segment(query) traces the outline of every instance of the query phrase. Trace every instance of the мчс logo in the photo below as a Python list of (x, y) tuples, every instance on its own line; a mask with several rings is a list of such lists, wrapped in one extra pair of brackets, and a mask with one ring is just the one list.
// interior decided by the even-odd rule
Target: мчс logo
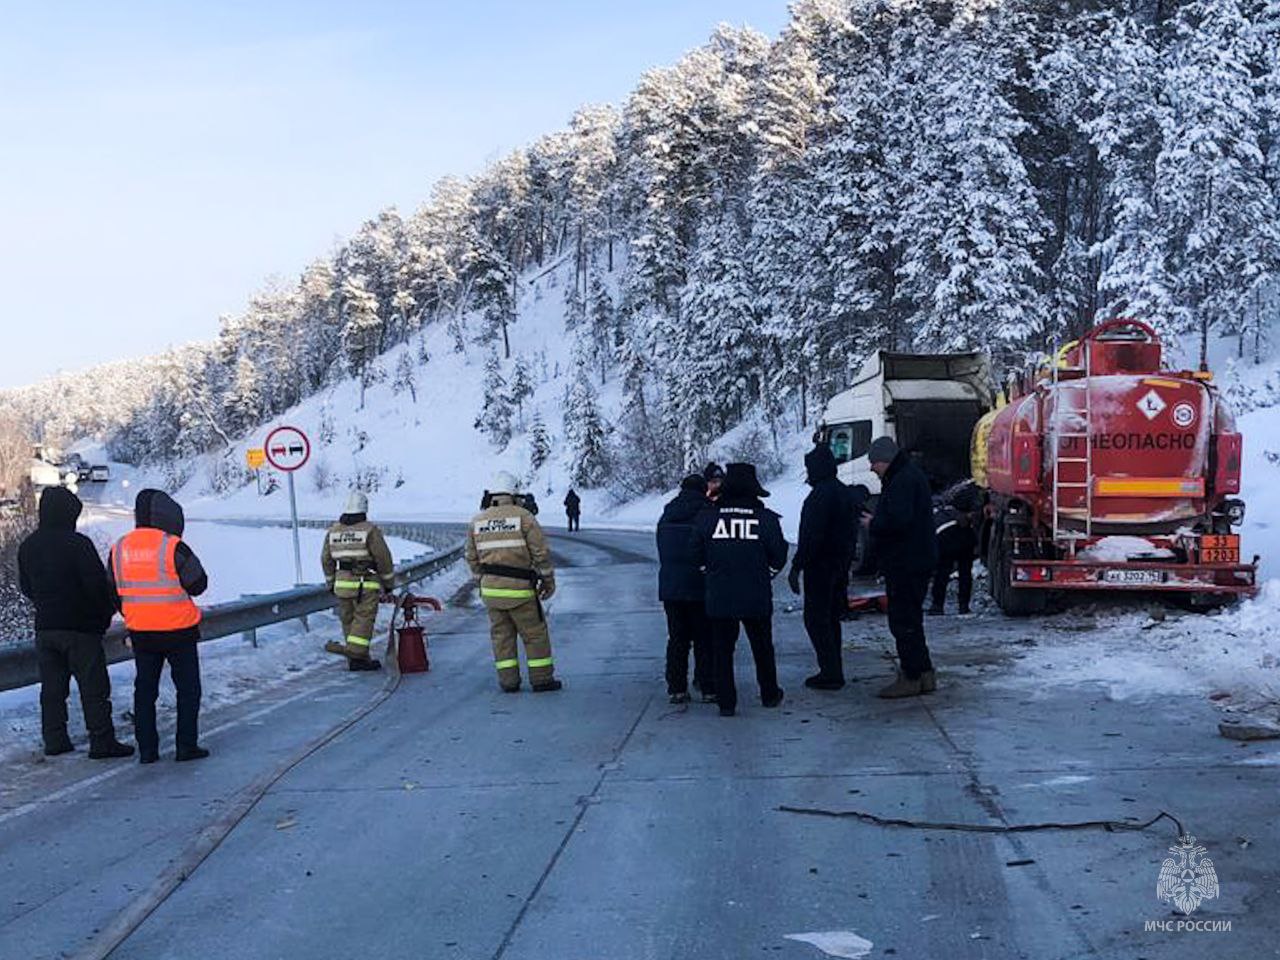
[(1208, 849), (1196, 843), (1196, 837), (1187, 835), (1182, 837), (1169, 850), (1174, 856), (1164, 859), (1157, 883), (1157, 897), (1162, 902), (1169, 902), (1184, 915), (1188, 915), (1198, 908), (1203, 900), (1218, 898), (1219, 892), (1219, 882), (1212, 862), (1206, 855)]

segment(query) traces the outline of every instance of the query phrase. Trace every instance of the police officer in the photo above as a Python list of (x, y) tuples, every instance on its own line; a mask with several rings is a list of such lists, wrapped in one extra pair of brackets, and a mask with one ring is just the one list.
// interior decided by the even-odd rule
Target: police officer
[(706, 611), (711, 623), (716, 693), (721, 716), (734, 717), (737, 700), (733, 658), (740, 626), (744, 627), (752, 650), (762, 704), (769, 709), (782, 703), (784, 692), (778, 685), (772, 634), (772, 577), (786, 565), (788, 550), (777, 515), (764, 506), (761, 499), (770, 495), (759, 482), (753, 464), (733, 463), (727, 466), (716, 503), (695, 518), (693, 541), (695, 562), (706, 570)]
[(465, 553), (467, 563), (480, 582), (480, 594), (490, 618), (493, 653), (501, 690), (514, 693), (522, 687), (516, 637), (523, 639), (530, 684), (535, 693), (561, 690), (562, 684), (555, 676), (549, 634), (541, 601), (550, 598), (555, 590), (554, 570), (544, 535), (536, 519), (521, 503), (515, 478), (505, 471), (498, 474), (488, 492), (488, 505), (472, 519), (467, 531)]
[(363, 492), (353, 491), (349, 494), (343, 514), (327, 531), (322, 548), (321, 563), (328, 587), (338, 600), (338, 609), (344, 640), (325, 643), (325, 651), (348, 658), (349, 671), (379, 670), (382, 664), (370, 652), (380, 597), (391, 592), (394, 585), (394, 565), (392, 556), (381, 530), (367, 519), (368, 499)]

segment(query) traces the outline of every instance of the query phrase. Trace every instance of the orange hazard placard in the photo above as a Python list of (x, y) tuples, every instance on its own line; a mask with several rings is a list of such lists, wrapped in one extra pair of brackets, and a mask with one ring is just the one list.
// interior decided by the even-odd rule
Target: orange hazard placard
[(1204, 563), (1238, 563), (1240, 556), (1240, 536), (1235, 533), (1225, 535), (1203, 535), (1200, 540), (1200, 560)]

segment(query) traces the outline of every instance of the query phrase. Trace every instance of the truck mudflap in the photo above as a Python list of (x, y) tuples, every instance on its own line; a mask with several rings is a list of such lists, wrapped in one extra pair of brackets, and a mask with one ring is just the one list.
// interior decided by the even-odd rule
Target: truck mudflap
[(1257, 592), (1257, 564), (1229, 563), (1117, 562), (1077, 560), (1012, 560), (1011, 575), (1015, 589), (1070, 590), (1123, 590), (1155, 592), (1214, 594), (1253, 597)]

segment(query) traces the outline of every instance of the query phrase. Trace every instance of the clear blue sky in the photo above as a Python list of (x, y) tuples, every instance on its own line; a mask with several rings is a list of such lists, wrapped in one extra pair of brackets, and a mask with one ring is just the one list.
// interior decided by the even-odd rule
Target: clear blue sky
[(0, 387), (211, 336), (220, 314), (238, 310), (270, 274), (290, 277), (385, 205), (414, 210), (440, 175), (473, 173), (499, 154), (564, 125), (578, 104), (621, 101), (645, 68), (671, 63), (725, 21), (776, 34), (786, 21), (785, 0), (656, 0), (623, 4), (595, 0), (386, 2), (142, 0), (0, 0), (0, 324), (5, 332)]

